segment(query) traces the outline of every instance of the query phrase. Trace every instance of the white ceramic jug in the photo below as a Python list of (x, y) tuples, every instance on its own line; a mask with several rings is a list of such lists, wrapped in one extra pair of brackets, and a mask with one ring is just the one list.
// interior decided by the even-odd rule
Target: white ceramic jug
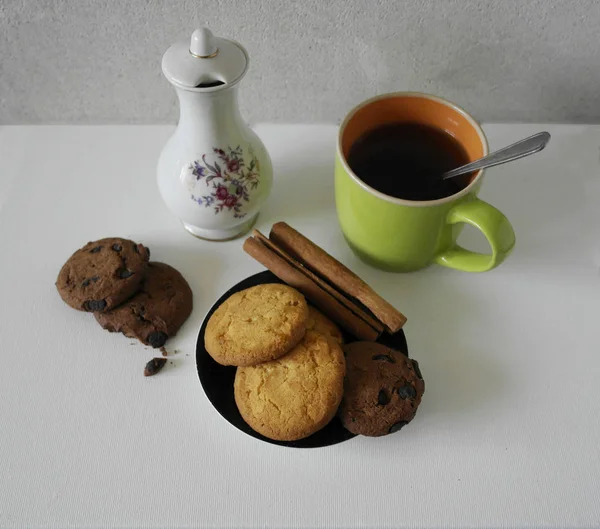
[(237, 237), (249, 231), (256, 219), (259, 209), (267, 198), (272, 187), (272, 165), (268, 154), (262, 142), (243, 120), (239, 111), (237, 97), (238, 84), (247, 71), (249, 59), (246, 50), (239, 44), (226, 39), (214, 37), (207, 27), (194, 31), (190, 41), (181, 41), (172, 45), (163, 56), (162, 69), (165, 76), (175, 87), (180, 103), (180, 119), (176, 130), (163, 149), (158, 161), (157, 174), (159, 190), (167, 206), (189, 232), (198, 237), (213, 240), (225, 240)]

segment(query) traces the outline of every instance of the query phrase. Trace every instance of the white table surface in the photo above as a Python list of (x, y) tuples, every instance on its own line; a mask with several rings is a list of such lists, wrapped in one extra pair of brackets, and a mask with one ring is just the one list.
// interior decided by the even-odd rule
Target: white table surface
[[(213, 409), (199, 384), (194, 355), (197, 333), (206, 311), (226, 288), (262, 268), (240, 250), (242, 242), (208, 243), (189, 236), (163, 206), (155, 184), (155, 162), (172, 127), (0, 127), (0, 527), (464, 527), (599, 527), (600, 521), (600, 126), (547, 126), (554, 139), (543, 154), (489, 171), (481, 195), (512, 219), (518, 242), (511, 259), (493, 272), (476, 275), (436, 267), (406, 275), (385, 274), (360, 263), (345, 245), (337, 226), (333, 200), (334, 126), (258, 126), (274, 160), (275, 186), (256, 226), (266, 233), (273, 222), (284, 219), (351, 267), (407, 315), (406, 333), (411, 354), (420, 361), (427, 389), (414, 423), (398, 434), (377, 439), (360, 437), (330, 448), (306, 450), (284, 448), (257, 441), (234, 428)], [(182, 350), (158, 377), (144, 378), (141, 371), (154, 352), (130, 339), (103, 331), (91, 315), (74, 311), (60, 300), (53, 282), (66, 257), (87, 241), (114, 235), (136, 239), (151, 247), (153, 258), (178, 267), (194, 291), (194, 312), (169, 348)], [(505, 124), (485, 126), (493, 148), (503, 146), (543, 127)], [(463, 244), (485, 250), (482, 238), (467, 229)]]

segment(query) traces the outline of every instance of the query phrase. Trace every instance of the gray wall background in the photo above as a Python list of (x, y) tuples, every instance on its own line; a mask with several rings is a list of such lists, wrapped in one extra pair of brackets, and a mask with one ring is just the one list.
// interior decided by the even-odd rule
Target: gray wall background
[(353, 105), (375, 94), (405, 89), (427, 91), (453, 100), (469, 109), (479, 120), (496, 121), (600, 122), (600, 0), (405, 0), (262, 0), (182, 0), (160, 1), (126, 0), (0, 0), (0, 123), (174, 123), (178, 117), (175, 94), (160, 72), (161, 55), (173, 41), (189, 36), (195, 27), (207, 23), (216, 34), (240, 40), (251, 53), (251, 69), (241, 87), (242, 111), (250, 122), (338, 122)]

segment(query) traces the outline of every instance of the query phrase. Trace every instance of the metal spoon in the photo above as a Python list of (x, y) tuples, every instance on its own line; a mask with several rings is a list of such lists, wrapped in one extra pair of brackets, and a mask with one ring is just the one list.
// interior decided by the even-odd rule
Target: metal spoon
[(503, 164), (521, 158), (525, 157), (543, 150), (550, 140), (551, 136), (548, 132), (540, 132), (497, 151), (475, 161), (455, 169), (443, 173), (442, 179), (446, 179), (479, 170), (485, 168)]

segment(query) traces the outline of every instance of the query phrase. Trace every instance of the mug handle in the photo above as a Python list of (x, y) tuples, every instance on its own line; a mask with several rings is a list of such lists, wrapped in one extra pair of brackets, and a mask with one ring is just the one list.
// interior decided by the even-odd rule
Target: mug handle
[(447, 224), (467, 223), (479, 229), (487, 239), (491, 247), (491, 254), (485, 254), (469, 251), (456, 244), (436, 256), (435, 262), (443, 266), (469, 272), (482, 272), (490, 270), (501, 264), (509, 255), (515, 244), (515, 233), (507, 218), (497, 209), (489, 204), (476, 198), (469, 202), (459, 204), (450, 210), (446, 220)]

